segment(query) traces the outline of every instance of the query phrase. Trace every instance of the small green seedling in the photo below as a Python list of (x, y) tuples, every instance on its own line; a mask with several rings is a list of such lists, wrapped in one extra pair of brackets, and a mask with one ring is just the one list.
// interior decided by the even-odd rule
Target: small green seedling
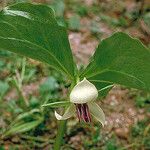
[[(38, 5), (27, 3), (20, 3), (4, 8), (0, 13), (0, 50), (6, 50), (40, 61), (49, 65), (66, 76), (71, 84), (70, 89), (70, 96), (66, 99), (69, 99), (69, 104), (65, 101), (64, 103), (48, 104), (46, 106), (68, 106), (68, 107), (64, 115), (62, 116), (55, 112), (55, 115), (58, 120), (68, 119), (70, 117), (76, 112), (80, 121), (91, 122), (91, 114), (104, 125), (105, 119), (104, 113), (98, 105), (94, 101), (105, 92), (112, 88), (113, 84), (119, 84), (127, 87), (150, 91), (150, 50), (146, 47), (138, 40), (124, 33), (120, 32), (115, 33), (108, 38), (101, 41), (92, 57), (90, 62), (83, 71), (79, 71), (75, 63), (74, 62), (67, 34), (66, 29), (58, 24), (55, 18), (53, 10), (49, 7), (45, 5)], [(59, 150), (61, 145), (66, 123), (63, 120), (60, 124), (54, 147), (55, 150)]]

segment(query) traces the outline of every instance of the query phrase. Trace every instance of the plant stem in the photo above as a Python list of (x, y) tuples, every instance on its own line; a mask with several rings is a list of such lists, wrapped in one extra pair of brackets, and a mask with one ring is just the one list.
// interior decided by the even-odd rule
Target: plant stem
[(60, 150), (61, 145), (63, 141), (63, 137), (66, 130), (66, 125), (67, 121), (65, 120), (63, 121), (59, 121), (58, 130), (54, 145), (54, 150)]
[[(56, 137), (54, 144), (54, 150), (60, 150), (63, 140), (63, 137), (66, 131), (67, 121), (65, 120), (61, 121), (59, 121), (57, 134)], [(76, 80), (75, 78), (75, 81), (73, 81), (70, 87), (70, 89), (69, 93), (70, 93), (72, 89), (79, 79)]]

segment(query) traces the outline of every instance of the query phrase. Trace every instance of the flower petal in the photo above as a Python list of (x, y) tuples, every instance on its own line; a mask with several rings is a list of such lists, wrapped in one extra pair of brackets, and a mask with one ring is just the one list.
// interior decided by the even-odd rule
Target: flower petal
[(83, 80), (76, 85), (73, 89), (70, 94), (70, 100), (72, 103), (83, 104), (81, 103), (86, 103), (92, 101), (94, 101), (98, 96), (98, 91), (94, 85), (85, 78)]
[(105, 115), (103, 111), (99, 106), (99, 105), (94, 102), (90, 102), (92, 103), (88, 103), (89, 108), (90, 112), (93, 116), (94, 117), (103, 125), (101, 126), (104, 126), (105, 120)]
[(65, 120), (71, 117), (75, 114), (75, 108), (74, 104), (71, 104), (66, 110), (63, 116), (62, 116), (55, 111), (55, 116), (57, 119), (58, 120)]

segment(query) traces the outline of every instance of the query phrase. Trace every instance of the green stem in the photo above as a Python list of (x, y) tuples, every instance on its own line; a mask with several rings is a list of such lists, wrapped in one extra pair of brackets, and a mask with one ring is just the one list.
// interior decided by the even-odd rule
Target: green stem
[[(59, 121), (58, 129), (56, 137), (54, 144), (54, 150), (60, 150), (63, 140), (63, 137), (66, 131), (67, 121), (65, 120), (63, 121)], [(68, 93), (70, 93), (72, 89), (79, 79), (80, 78), (76, 79), (74, 80), (76, 81), (73, 81), (70, 88), (70, 92)]]
[(54, 150), (60, 150), (61, 145), (63, 141), (63, 137), (65, 133), (66, 129), (66, 125), (67, 121), (65, 120), (63, 121), (59, 121), (58, 130), (54, 145)]

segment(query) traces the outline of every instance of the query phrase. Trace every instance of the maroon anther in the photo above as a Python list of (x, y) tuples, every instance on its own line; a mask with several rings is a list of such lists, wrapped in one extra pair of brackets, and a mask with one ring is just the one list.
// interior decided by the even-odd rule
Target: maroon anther
[(85, 122), (91, 122), (91, 118), (88, 106), (85, 102), (84, 104), (75, 104), (76, 106), (76, 110), (79, 121), (79, 122), (83, 120)]

